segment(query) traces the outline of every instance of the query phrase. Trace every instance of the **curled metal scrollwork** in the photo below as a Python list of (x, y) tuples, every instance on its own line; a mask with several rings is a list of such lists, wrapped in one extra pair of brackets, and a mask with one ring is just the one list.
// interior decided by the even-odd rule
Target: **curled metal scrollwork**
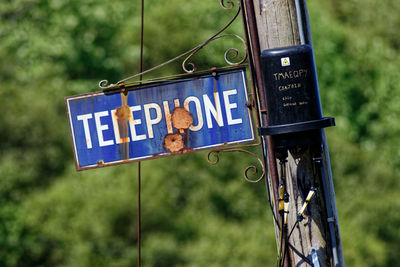
[[(259, 169), (257, 166), (251, 165), (246, 168), (244, 172), (244, 178), (245, 178), (247, 182), (253, 183), (257, 183), (261, 181), (262, 181), (265, 176), (265, 167), (263, 163), (263, 162), (259, 156), (252, 152), (244, 149), (236, 148), (229, 148), (225, 149), (217, 149), (210, 151), (207, 155), (207, 160), (210, 164), (214, 165), (218, 163), (219, 161), (219, 153), (222, 152), (239, 152), (246, 153), (252, 156), (258, 160), (262, 169), (262, 174), (256, 179), (251, 179), (250, 176), (254, 176), (258, 174)], [(249, 176), (250, 171), (251, 171), (251, 175)], [(213, 159), (211, 159), (211, 156), (213, 156)]]
[[(183, 70), (187, 73), (192, 73), (196, 71), (196, 65), (189, 61), (199, 50), (208, 44), (212, 41), (219, 39), (223, 37), (230, 36), (237, 38), (242, 41), (246, 49), (246, 42), (242, 38), (235, 34), (227, 34), (221, 35), (237, 18), (241, 11), (241, 7), (239, 6), (237, 11), (228, 23), (206, 41), (184, 53), (173, 58), (159, 65), (137, 74), (131, 76), (119, 81), (115, 84), (109, 84), (108, 80), (103, 80), (99, 82), (99, 87), (104, 90), (118, 85), (132, 79), (151, 72), (158, 69), (163, 67), (184, 57), (186, 57), (183, 62), (182, 65)], [(232, 66), (240, 65), (242, 63), (247, 59), (247, 48), (245, 57), (237, 63), (230, 61), (239, 57), (239, 50), (235, 48), (230, 48), (225, 52), (224, 57), (226, 63)], [(228, 1), (220, 0), (221, 7), (227, 10), (232, 10), (235, 6), (233, 1), (231, 0)], [(231, 60), (228, 59), (230, 56)]]
[[(182, 66), (183, 70), (187, 73), (191, 73), (195, 71), (196, 71), (197, 67), (196, 66), (193, 62), (189, 62), (190, 59), (202, 48), (207, 44), (215, 40), (226, 37), (232, 37), (236, 38), (241, 41), (244, 46), (246, 52), (244, 56), (239, 62), (235, 62), (231, 61), (233, 59), (234, 59), (238, 58), (239, 54), (239, 50), (236, 48), (229, 48), (225, 51), (224, 56), (225, 61), (228, 65), (235, 66), (239, 65), (246, 61), (248, 55), (247, 54), (247, 45), (243, 38), (235, 34), (222, 34), (224, 35), (215, 36), (202, 45), (197, 47), (190, 55), (186, 57), (182, 64)], [(188, 69), (186, 65), (190, 65), (191, 69)], [(231, 57), (230, 61), (228, 57)]]
[(227, 3), (230, 5), (228, 6), (225, 5), (225, 1), (224, 0), (220, 0), (220, 3), (221, 7), (227, 10), (229, 10), (233, 9), (235, 5), (234, 6), (234, 2), (230, 0), (231, 1), (227, 1)]
[(113, 86), (113, 84), (109, 85), (109, 81), (107, 80), (101, 80), (98, 85), (100, 85), (98, 86), (102, 89), (105, 89), (111, 86)]
[(236, 59), (239, 55), (239, 53), (238, 49), (234, 48), (229, 48), (224, 54), (224, 58), (226, 62), (230, 65), (234, 65), (239, 64), (241, 63), (235, 63), (229, 60), (228, 58), (230, 53), (233, 53), (232, 59)]
[[(239, 54), (239, 50), (235, 48), (230, 48), (228, 49), (227, 49), (224, 55), (224, 58), (227, 64), (234, 66), (235, 65), (239, 65), (246, 61), (247, 57), (248, 56), (246, 51), (246, 53), (245, 56), (238, 62), (233, 62), (228, 59), (231, 52), (233, 52), (233, 56), (230, 58), (234, 59), (238, 58)], [(224, 34), (226, 35), (222, 35), (220, 38), (222, 37), (231, 36), (236, 38), (240, 40), (243, 44), (246, 50), (247, 51), (247, 46), (247, 45), (244, 39), (239, 36), (235, 34)]]
[[(192, 73), (196, 71), (197, 70), (197, 66), (193, 63), (192, 62), (188, 62), (191, 57), (194, 56), (195, 52), (196, 53), (198, 52), (196, 51), (190, 55), (182, 62), (182, 66), (183, 70), (187, 73)], [(190, 67), (190, 69), (187, 68), (186, 65), (189, 65)]]

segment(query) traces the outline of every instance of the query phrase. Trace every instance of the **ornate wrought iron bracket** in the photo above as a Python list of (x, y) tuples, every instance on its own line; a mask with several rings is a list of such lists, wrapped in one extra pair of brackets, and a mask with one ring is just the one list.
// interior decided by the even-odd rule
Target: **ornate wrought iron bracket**
[[(234, 37), (238, 39), (242, 42), (245, 47), (247, 47), (246, 42), (239, 36), (235, 34), (225, 34), (221, 35), (215, 36), (209, 39), (204, 43), (196, 47), (194, 51), (190, 50), (191, 51), (193, 51), (190, 55), (186, 57), (182, 64), (182, 66), (183, 70), (187, 73), (191, 73), (195, 72), (197, 68), (195, 64), (189, 61), (198, 51), (209, 43), (215, 40), (226, 37)], [(247, 52), (246, 55), (238, 62), (233, 62), (229, 60), (229, 55), (231, 55), (231, 60), (234, 59), (238, 58), (239, 54), (239, 50), (236, 48), (228, 48), (225, 52), (224, 54), (224, 58), (226, 63), (231, 66), (237, 66), (241, 64), (246, 61), (247, 57)], [(187, 69), (186, 65), (190, 65), (191, 69)]]
[[(222, 38), (229, 37), (233, 37), (239, 39), (243, 44), (246, 52), (242, 59), (238, 60), (238, 62), (234, 62), (232, 61), (238, 59), (239, 55), (239, 49), (235, 48), (229, 48), (225, 51), (224, 56), (225, 62), (230, 66), (236, 66), (240, 65), (245, 62), (248, 56), (247, 53), (247, 45), (245, 40), (239, 36), (235, 34), (222, 34), (236, 19), (239, 15), (242, 7), (238, 6), (238, 10), (228, 23), (207, 40), (195, 47), (159, 65), (149, 69), (137, 74), (133, 75), (121, 80), (114, 84), (109, 84), (109, 80), (103, 80), (99, 82), (99, 87), (104, 90), (116, 87), (119, 87), (128, 81), (161, 68), (180, 59), (185, 57), (182, 64), (182, 68), (185, 73), (194, 73), (197, 69), (196, 65), (192, 62), (188, 61), (200, 50), (211, 42)], [(232, 10), (235, 6), (233, 1), (228, 1), (220, 0), (221, 7), (227, 10)], [(172, 75), (167, 78), (173, 77)], [(181, 75), (175, 75), (180, 77)]]
[[(211, 151), (207, 154), (207, 160), (210, 164), (214, 165), (218, 163), (219, 161), (219, 153), (224, 152), (238, 152), (245, 153), (257, 159), (261, 167), (262, 171), (261, 175), (255, 179), (252, 179), (249, 175), (249, 174), (254, 177), (255, 176), (259, 173), (259, 169), (257, 166), (253, 165), (248, 166), (244, 171), (244, 178), (245, 178), (247, 182), (253, 183), (257, 183), (261, 181), (262, 181), (265, 176), (265, 166), (262, 159), (256, 154), (250, 151), (243, 149), (245, 147), (257, 146), (260, 144), (256, 143), (258, 144), (252, 144), (244, 146), (228, 148), (215, 149)], [(210, 158), (213, 157), (213, 159)]]

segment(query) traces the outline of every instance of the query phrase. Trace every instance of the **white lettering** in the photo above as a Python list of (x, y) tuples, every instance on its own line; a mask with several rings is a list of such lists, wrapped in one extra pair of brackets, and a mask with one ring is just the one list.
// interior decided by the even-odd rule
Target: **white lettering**
[(171, 116), (169, 108), (168, 101), (163, 101), (164, 111), (165, 117), (167, 128), (167, 130), (169, 134), (173, 133), (172, 127)]
[(94, 113), (96, 126), (97, 130), (97, 133), (100, 147), (104, 146), (113, 145), (115, 141), (111, 140), (105, 141), (103, 135), (103, 131), (109, 129), (108, 125), (102, 125), (101, 122), (100, 118), (103, 117), (110, 115), (108, 111), (101, 111), (103, 112), (98, 112)]
[(89, 128), (88, 120), (91, 119), (92, 119), (92, 114), (88, 113), (90, 114), (79, 115), (77, 116), (77, 120), (80, 121), (80, 119), (83, 123), (85, 136), (87, 147), (89, 149), (93, 148), (92, 147), (92, 143)]
[(211, 115), (212, 114), (220, 127), (224, 126), (223, 122), (223, 118), (222, 116), (220, 100), (218, 92), (214, 92), (215, 108), (206, 94), (203, 95), (204, 105), (206, 117), (208, 128), (212, 128), (213, 127)]
[(130, 141), (129, 136), (122, 138), (121, 139), (120, 133), (120, 129), (118, 121), (117, 110), (118, 109), (115, 109), (111, 111), (112, 116), (112, 120), (114, 132), (116, 144), (126, 143)]
[[(141, 123), (141, 119), (134, 119), (134, 118), (133, 114), (129, 118), (129, 122), (132, 139), (132, 141), (138, 141), (146, 139), (146, 134), (138, 135), (137, 136), (135, 124), (136, 125), (142, 124)], [(133, 113), (134, 111), (139, 111), (141, 110), (141, 106), (134, 106), (130, 107), (131, 112)]]
[(189, 108), (189, 104), (190, 102), (194, 102), (195, 104), (197, 115), (198, 123), (195, 127), (193, 124), (188, 128), (193, 131), (197, 131), (201, 129), (203, 126), (203, 120), (200, 102), (198, 98), (193, 96), (189, 96), (191, 97), (187, 97), (184, 102), (184, 108), (188, 111), (190, 112)]
[(242, 119), (241, 118), (233, 119), (232, 116), (231, 110), (237, 108), (237, 103), (230, 103), (229, 98), (230, 95), (235, 95), (237, 94), (237, 90), (235, 89), (232, 90), (224, 91), (223, 94), (226, 112), (228, 124), (229, 125), (239, 124), (242, 123)]
[[(146, 122), (148, 133), (149, 138), (154, 138), (154, 135), (152, 125), (159, 123), (161, 121), (162, 117), (161, 109), (159, 105), (155, 103), (151, 103), (149, 104), (145, 104), (144, 106), (144, 110), (145, 114)], [(156, 113), (156, 117), (153, 119), (151, 118), (150, 109), (155, 109)]]

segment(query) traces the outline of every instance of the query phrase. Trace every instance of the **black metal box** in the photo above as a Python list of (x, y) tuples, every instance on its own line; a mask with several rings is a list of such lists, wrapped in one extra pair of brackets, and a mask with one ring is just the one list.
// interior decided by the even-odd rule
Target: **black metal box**
[(318, 87), (313, 57), (312, 48), (308, 45), (297, 46), (268, 50), (264, 50), (261, 55), (264, 84), (268, 109), (268, 118), (269, 126), (286, 124), (321, 119), (322, 115), (319, 98)]
[(320, 143), (320, 133), (319, 129), (335, 125), (333, 117), (322, 118), (322, 114), (319, 96), (318, 84), (315, 69), (312, 47), (308, 45), (297, 46), (266, 50), (261, 53), (261, 61), (266, 99), (268, 112), (268, 126), (259, 129), (260, 135), (270, 135), (274, 136), (274, 143), (276, 148), (289, 148), (294, 146)]

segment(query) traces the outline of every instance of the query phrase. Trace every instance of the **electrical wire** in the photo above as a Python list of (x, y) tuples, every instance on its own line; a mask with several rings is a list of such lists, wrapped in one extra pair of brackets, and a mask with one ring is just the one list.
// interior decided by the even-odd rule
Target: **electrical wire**
[(279, 210), (281, 221), (281, 225), (279, 242), (278, 263), (278, 267), (284, 266), (285, 259), (287, 248), (288, 241), (287, 234), (287, 215), (289, 211), (289, 196), (286, 190), (286, 168), (287, 158), (280, 158), (280, 165), (281, 177), (279, 189)]
[[(137, 266), (140, 267), (141, 265), (141, 163), (139, 160), (137, 167), (137, 177), (138, 181), (137, 185), (138, 187), (137, 192), (137, 198), (138, 196), (137, 203)], [(144, 0), (141, 0), (141, 18), (140, 41), (140, 50), (139, 69), (139, 73), (143, 72), (143, 51), (144, 37), (143, 39), (144, 33)], [(143, 80), (143, 76), (142, 74), (138, 77), (141, 82)]]

